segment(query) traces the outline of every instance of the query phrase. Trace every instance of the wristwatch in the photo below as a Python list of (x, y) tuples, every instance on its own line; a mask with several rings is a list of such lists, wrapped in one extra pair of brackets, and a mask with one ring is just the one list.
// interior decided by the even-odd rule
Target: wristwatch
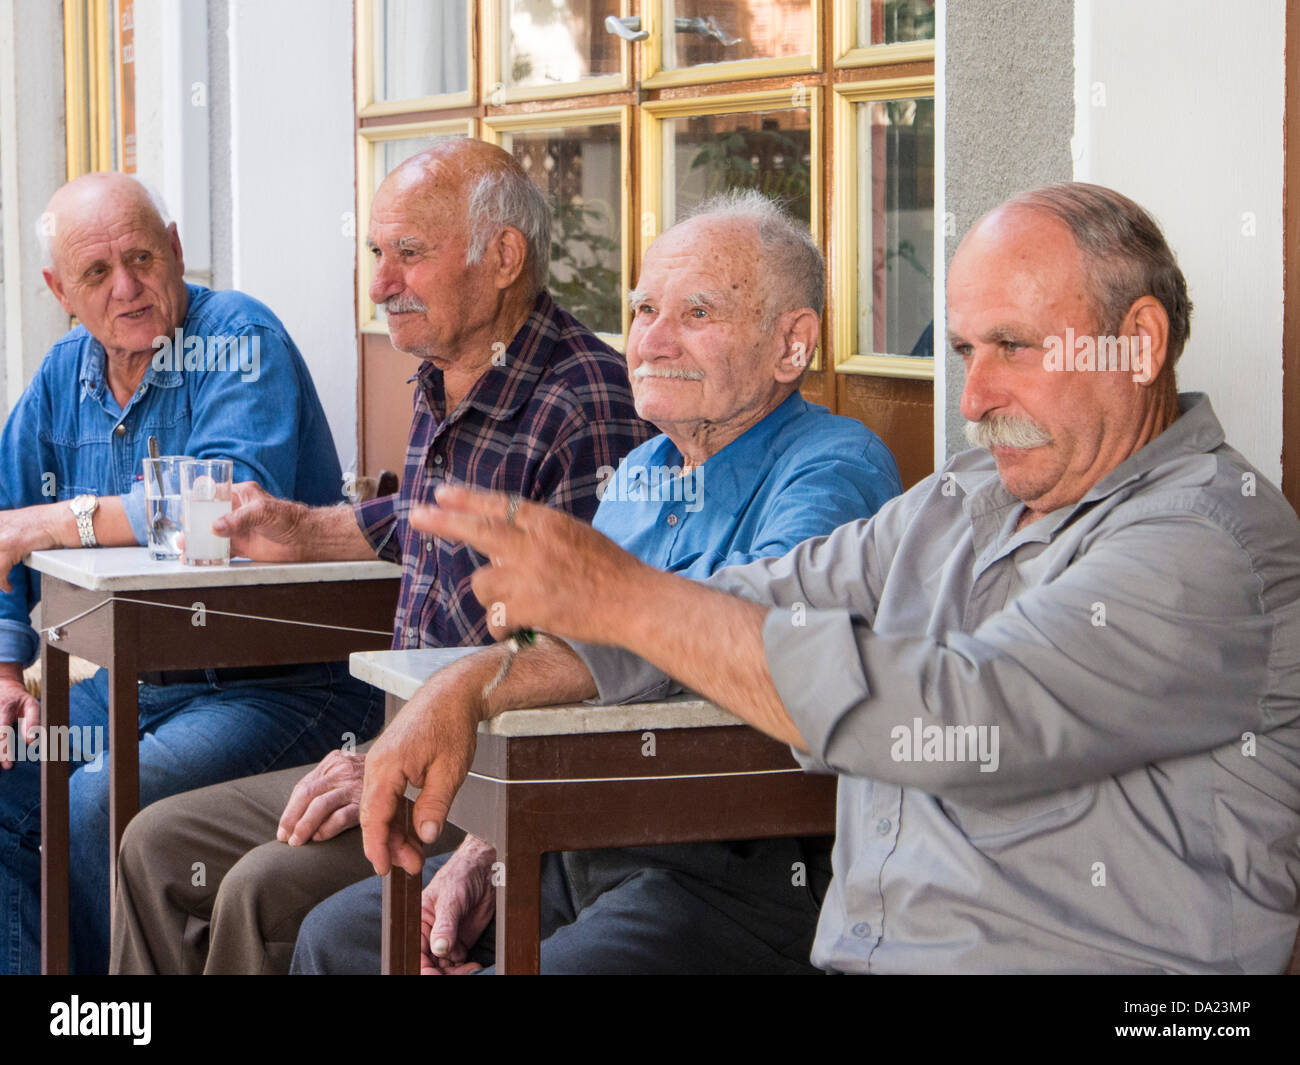
[(95, 536), (93, 525), (93, 516), (99, 507), (99, 500), (95, 496), (86, 494), (75, 497), (69, 504), (71, 510), (76, 518), (78, 531), (82, 547), (91, 548), (99, 546)]

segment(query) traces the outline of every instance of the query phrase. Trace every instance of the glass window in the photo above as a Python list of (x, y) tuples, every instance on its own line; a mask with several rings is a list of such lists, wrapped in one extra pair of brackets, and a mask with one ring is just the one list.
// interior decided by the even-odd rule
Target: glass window
[(856, 103), (858, 237), (857, 260), (857, 352), (872, 354), (931, 357), (933, 352), (934, 146), (934, 101), (930, 99), (896, 99)]
[(663, 121), (663, 157), (665, 166), (661, 229), (665, 229), (688, 215), (703, 199), (734, 188), (753, 188), (782, 203), (791, 213), (811, 224), (812, 133), (810, 108), (686, 116)]
[(617, 124), (595, 124), (554, 129), (502, 132), (501, 141), (546, 195), (553, 212), (549, 287), (557, 302), (596, 333), (622, 334), (622, 280), (621, 127)]
[(374, 0), (372, 7), (373, 61), (372, 96), (376, 103), (469, 92), (470, 86), (468, 37), (470, 21), (470, 3), (459, 0)]
[(813, 54), (814, 30), (811, 0), (663, 0), (663, 65), (666, 70), (735, 61), (782, 58)]
[(500, 0), (503, 24), (509, 27), (502, 40), (502, 68), (506, 87), (540, 87), (570, 84), (586, 79), (620, 75), (619, 37), (607, 32), (604, 25), (606, 17), (619, 15), (619, 0)]
[(933, 40), (935, 35), (935, 0), (857, 0), (857, 43), (859, 47), (888, 44)]

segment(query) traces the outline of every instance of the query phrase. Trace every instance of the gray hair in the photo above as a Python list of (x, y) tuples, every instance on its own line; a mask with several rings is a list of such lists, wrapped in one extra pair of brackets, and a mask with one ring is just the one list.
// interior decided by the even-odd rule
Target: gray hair
[(472, 179), (469, 191), (466, 218), (469, 238), (465, 264), (473, 265), (481, 261), (490, 242), (507, 226), (515, 228), (525, 237), (532, 266), (534, 292), (539, 291), (547, 285), (551, 253), (551, 211), (542, 192), (521, 170), (501, 166)]
[(690, 218), (707, 217), (751, 222), (757, 226), (765, 276), (764, 328), (770, 328), (780, 313), (809, 307), (820, 316), (825, 308), (825, 259), (807, 229), (793, 218), (783, 207), (754, 189), (733, 189), (706, 199), (691, 213)]
[[(53, 214), (47, 209), (35, 220), (34, 229), (42, 264), (45, 269), (53, 269), (53, 239), (55, 235), (56, 223)], [(153, 185), (132, 175), (119, 175), (127, 178), (138, 186), (159, 217), (162, 229), (166, 230), (172, 220), (162, 196)]]
[(1021, 194), (1004, 205), (1042, 211), (1067, 225), (1081, 254), (1084, 277), (1090, 293), (1100, 333), (1116, 335), (1134, 301), (1150, 294), (1162, 304), (1170, 321), (1167, 348), (1170, 368), (1177, 361), (1190, 335), (1191, 305), (1184, 276), (1156, 221), (1143, 207), (1111, 188), (1080, 182), (1060, 182)]

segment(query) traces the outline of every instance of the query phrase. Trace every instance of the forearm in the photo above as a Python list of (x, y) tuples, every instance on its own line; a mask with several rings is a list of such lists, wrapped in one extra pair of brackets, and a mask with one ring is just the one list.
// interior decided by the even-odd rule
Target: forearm
[(19, 684), (23, 684), (23, 668), (19, 663), (11, 662), (0, 662), (0, 683), (9, 682), (13, 682)]
[[(649, 570), (638, 576), (637, 587), (619, 601), (637, 604), (633, 611), (622, 607), (610, 610), (610, 642), (634, 652), (684, 685), (779, 740), (805, 750), (808, 746), (785, 709), (767, 667), (763, 630), (768, 608), (672, 575)], [(717, 640), (707, 634), (727, 634), (724, 654)]]
[(296, 503), (300, 511), (294, 539), (302, 554), (302, 561), (337, 561), (372, 560), (376, 554), (359, 527), (350, 506), (310, 507)]

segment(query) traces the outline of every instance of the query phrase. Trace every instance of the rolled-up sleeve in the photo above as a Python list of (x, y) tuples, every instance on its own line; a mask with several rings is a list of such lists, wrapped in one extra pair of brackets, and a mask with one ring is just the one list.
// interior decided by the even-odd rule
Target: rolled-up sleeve
[(399, 501), (399, 494), (391, 494), (353, 504), (353, 513), (361, 532), (379, 558), (399, 564), (402, 560), (400, 543), (395, 534), (397, 527), (396, 509)]
[[(24, 393), (6, 423), (0, 438), (0, 511), (53, 501), (43, 482), (57, 468), (41, 434), (41, 408), (46, 402), (42, 386), (40, 373)], [(30, 613), (39, 598), (39, 577), (20, 562), (7, 574), (13, 590), (8, 593), (0, 592), (0, 662), (17, 663), (25, 667), (35, 659), (39, 651), (39, 638), (30, 623)]]

